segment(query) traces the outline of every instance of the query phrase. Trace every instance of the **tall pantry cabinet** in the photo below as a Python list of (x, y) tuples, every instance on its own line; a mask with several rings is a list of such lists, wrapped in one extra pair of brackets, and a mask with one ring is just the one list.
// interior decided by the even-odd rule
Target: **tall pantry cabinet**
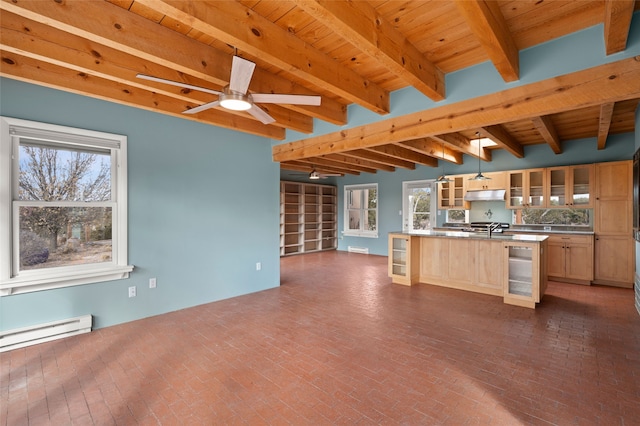
[(631, 288), (633, 284), (635, 263), (634, 250), (634, 242), (632, 232), (632, 193), (633, 189), (632, 174), (632, 161), (605, 162), (596, 164), (596, 192), (594, 226), (595, 236), (595, 276), (594, 283), (611, 285)]
[(337, 190), (335, 186), (294, 182), (281, 181), (280, 196), (280, 256), (313, 252), (337, 248)]

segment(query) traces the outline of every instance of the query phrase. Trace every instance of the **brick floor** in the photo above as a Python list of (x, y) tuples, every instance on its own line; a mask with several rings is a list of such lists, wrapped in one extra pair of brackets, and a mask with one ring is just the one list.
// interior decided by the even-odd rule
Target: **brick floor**
[(332, 252), (282, 258), (281, 287), (94, 331), (88, 334), (0, 354), (2, 423), (8, 425), (158, 425), (240, 424), (245, 425), (401, 424), (410, 425), (640, 425), (640, 318), (633, 305), (633, 290), (596, 286), (589, 287), (551, 282), (544, 300), (536, 310), (505, 305), (500, 298), (425, 285), (408, 287), (391, 284), (386, 275), (386, 257)]

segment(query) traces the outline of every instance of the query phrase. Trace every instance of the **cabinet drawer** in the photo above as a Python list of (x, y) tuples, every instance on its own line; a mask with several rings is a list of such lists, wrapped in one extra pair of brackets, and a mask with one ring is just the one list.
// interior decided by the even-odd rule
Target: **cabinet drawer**
[(554, 243), (565, 243), (578, 244), (582, 244), (586, 245), (593, 244), (594, 237), (590, 235), (582, 235), (564, 234), (559, 235), (549, 235), (549, 242)]

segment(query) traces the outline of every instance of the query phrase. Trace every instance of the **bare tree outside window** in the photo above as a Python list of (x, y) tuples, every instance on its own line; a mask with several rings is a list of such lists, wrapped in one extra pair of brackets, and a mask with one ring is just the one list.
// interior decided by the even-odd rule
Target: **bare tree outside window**
[[(111, 241), (112, 211), (111, 206), (101, 205), (111, 200), (111, 166), (110, 155), (107, 150), (78, 150), (35, 141), (21, 144), (19, 152), (19, 181), (18, 200), (27, 202), (19, 207), (20, 239), (20, 269), (32, 269), (82, 263), (97, 263), (111, 260)], [(42, 241), (46, 242), (45, 248)]]

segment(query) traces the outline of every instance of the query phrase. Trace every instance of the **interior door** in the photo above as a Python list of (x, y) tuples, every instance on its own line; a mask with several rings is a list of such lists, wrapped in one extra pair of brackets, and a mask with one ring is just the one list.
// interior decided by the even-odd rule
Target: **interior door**
[(403, 182), (403, 232), (418, 232), (432, 229), (435, 225), (437, 208), (436, 203), (436, 186), (433, 180), (424, 180), (420, 181), (409, 181)]

